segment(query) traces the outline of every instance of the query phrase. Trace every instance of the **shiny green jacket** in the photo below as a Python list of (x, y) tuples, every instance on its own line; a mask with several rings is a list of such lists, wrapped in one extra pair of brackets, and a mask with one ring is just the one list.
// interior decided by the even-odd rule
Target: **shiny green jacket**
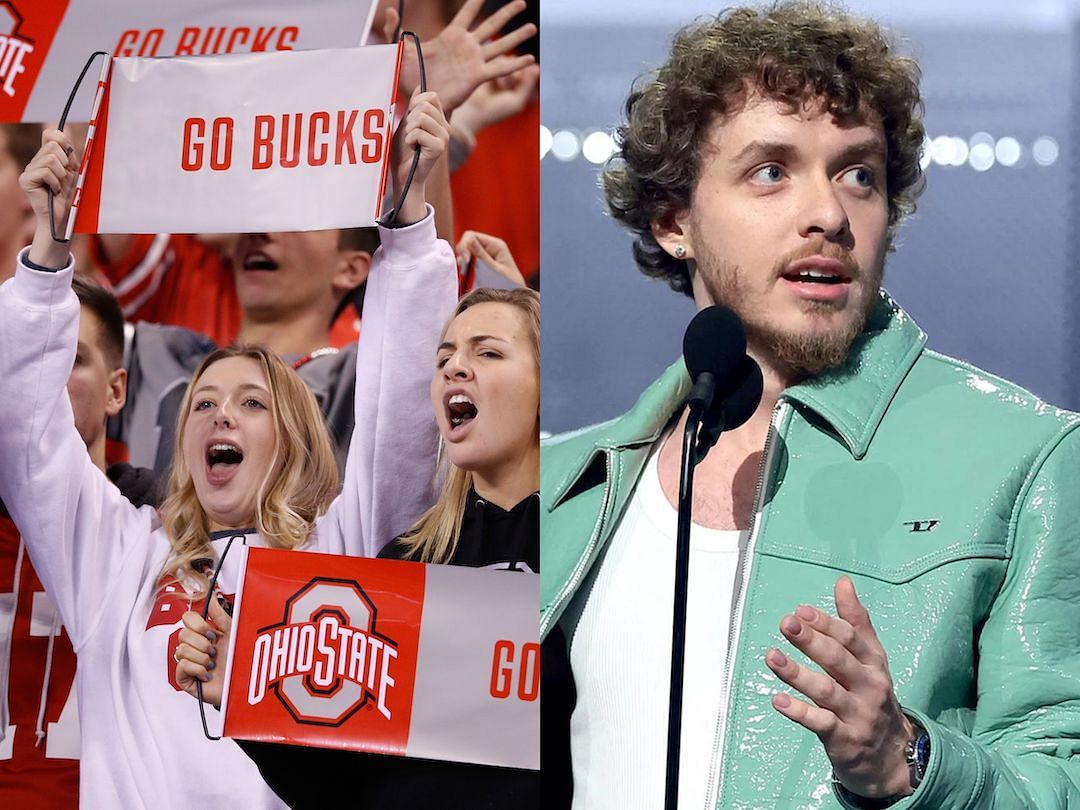
[[(932, 749), (926, 778), (914, 795), (893, 806), (904, 810), (1080, 808), (1080, 666), (1080, 417), (1047, 405), (1011, 383), (926, 349), (924, 333), (884, 294), (844, 368), (786, 390), (777, 407), (763, 459), (758, 496), (760, 514), (751, 530), (729, 637), (729, 671), (720, 674), (726, 708), (718, 718), (713, 773), (717, 808), (808, 808), (845, 806), (830, 787), (830, 766), (818, 738), (773, 710), (769, 696), (784, 686), (763, 664), (770, 645), (794, 652), (777, 630), (781, 617), (803, 602), (833, 613), (832, 586), (841, 573), (850, 574), (887, 652), (899, 702), (929, 731)], [(680, 410), (691, 384), (681, 360), (645, 391), (631, 411), (616, 420), (548, 441), (542, 448), (541, 511), (542, 551), (541, 634), (546, 636), (573, 600), (587, 598), (590, 570), (601, 561), (653, 444)]]

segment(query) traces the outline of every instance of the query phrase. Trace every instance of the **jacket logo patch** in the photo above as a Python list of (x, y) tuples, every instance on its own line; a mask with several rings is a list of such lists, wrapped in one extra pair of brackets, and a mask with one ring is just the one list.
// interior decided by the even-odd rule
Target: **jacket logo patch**
[(940, 520), (936, 519), (930, 520), (921, 520), (904, 522), (903, 525), (911, 527), (911, 532), (929, 532), (939, 525)]

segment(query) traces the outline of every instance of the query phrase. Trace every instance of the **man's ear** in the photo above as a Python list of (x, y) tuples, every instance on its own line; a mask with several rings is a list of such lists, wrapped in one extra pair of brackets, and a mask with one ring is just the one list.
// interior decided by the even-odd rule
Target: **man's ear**
[(370, 270), (372, 258), (371, 254), (361, 250), (340, 250), (338, 264), (332, 280), (333, 290), (339, 295), (347, 294), (358, 287), (366, 281)]
[(690, 223), (689, 210), (682, 210), (666, 212), (652, 222), (651, 229), (653, 235), (660, 247), (671, 256), (679, 260), (689, 260), (694, 258), (693, 239), (692, 227)]
[(105, 410), (108, 417), (114, 416), (121, 411), (126, 401), (127, 387), (127, 371), (123, 368), (117, 368), (108, 374), (108, 390)]

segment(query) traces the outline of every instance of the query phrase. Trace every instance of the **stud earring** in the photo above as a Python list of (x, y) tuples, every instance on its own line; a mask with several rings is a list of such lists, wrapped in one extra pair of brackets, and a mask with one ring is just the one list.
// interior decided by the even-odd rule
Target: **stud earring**
[(676, 258), (682, 260), (686, 258), (687, 251), (685, 246), (681, 244), (677, 244), (674, 249), (674, 253)]

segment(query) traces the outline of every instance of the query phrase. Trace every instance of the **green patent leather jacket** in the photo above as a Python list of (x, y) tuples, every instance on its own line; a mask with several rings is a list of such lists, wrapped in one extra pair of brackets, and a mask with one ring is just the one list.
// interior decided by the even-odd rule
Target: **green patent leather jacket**
[[(727, 709), (717, 718), (716, 759), (712, 765), (717, 808), (808, 808), (845, 806), (830, 788), (830, 766), (818, 739), (772, 710), (769, 696), (783, 685), (764, 667), (763, 656), (770, 646), (786, 647), (777, 627), (783, 614), (804, 602), (834, 613), (831, 588), (842, 572), (850, 574), (885, 647), (900, 703), (930, 732), (932, 750), (926, 778), (914, 795), (893, 806), (923, 810), (1080, 808), (1080, 627), (1080, 417), (1047, 405), (1010, 383), (925, 348), (925, 334), (884, 294), (844, 368), (786, 390), (774, 414), (758, 491), (760, 515), (752, 528), (730, 633), (729, 671), (720, 674)], [(586, 599), (589, 570), (601, 559), (654, 443), (680, 409), (691, 384), (681, 360), (645, 391), (631, 411), (616, 420), (548, 441), (542, 449), (541, 510), (542, 552), (541, 634), (546, 635), (575, 598)]]

